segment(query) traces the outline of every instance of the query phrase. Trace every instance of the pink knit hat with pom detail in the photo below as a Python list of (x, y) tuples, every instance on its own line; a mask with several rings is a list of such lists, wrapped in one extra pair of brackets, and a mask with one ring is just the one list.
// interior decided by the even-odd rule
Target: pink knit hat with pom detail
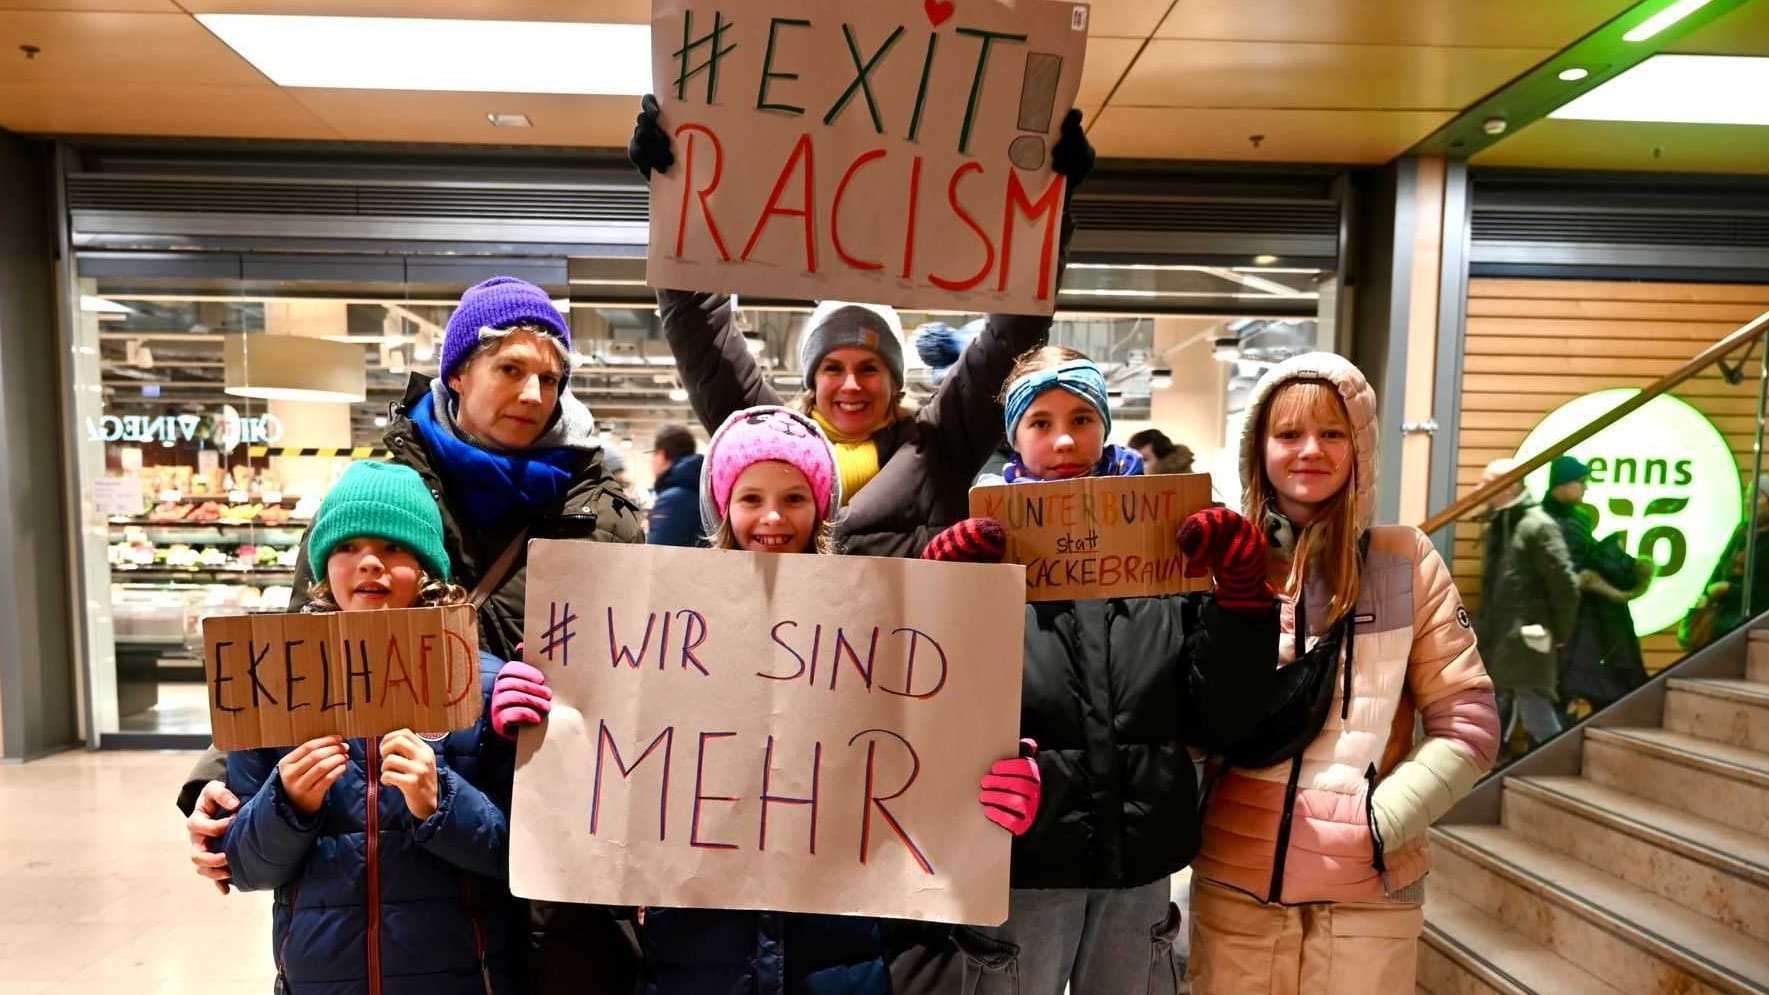
[(830, 520), (841, 503), (841, 483), (835, 451), (818, 425), (811, 418), (780, 406), (758, 406), (735, 412), (713, 433), (701, 482), (701, 504), (703, 521), (710, 534), (726, 516), (735, 480), (753, 463), (775, 460), (789, 463), (803, 473), (812, 489), (820, 520)]

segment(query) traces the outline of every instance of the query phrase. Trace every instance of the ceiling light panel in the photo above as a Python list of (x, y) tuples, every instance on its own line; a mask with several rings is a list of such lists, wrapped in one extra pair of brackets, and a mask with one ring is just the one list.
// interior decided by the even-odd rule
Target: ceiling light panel
[(575, 94), (638, 95), (651, 90), (649, 25), (592, 23), (238, 14), (197, 14), (198, 21), (280, 86), (384, 90)]
[(1552, 112), (1551, 117), (1561, 119), (1769, 126), (1769, 57), (1744, 57), (1661, 54), (1653, 57)]

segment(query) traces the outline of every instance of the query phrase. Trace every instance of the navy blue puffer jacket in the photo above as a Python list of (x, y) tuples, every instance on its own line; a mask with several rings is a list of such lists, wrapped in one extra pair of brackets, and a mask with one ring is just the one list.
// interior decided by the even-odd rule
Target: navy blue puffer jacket
[(878, 919), (860, 917), (720, 910), (649, 908), (639, 932), (643, 949), (644, 995), (890, 995), (892, 988), (886, 965), (886, 945)]
[[(380, 740), (349, 739), (350, 765), (311, 820), (298, 815), (288, 802), (275, 766), (288, 749), (239, 750), (229, 755), (227, 784), (244, 802), (223, 840), (235, 886), (247, 891), (276, 888), (271, 950), (288, 995), (504, 995), (513, 991), (512, 939), (519, 920), (507, 888), (508, 814), (514, 763), (514, 747), (491, 731), (488, 714), (474, 727), (431, 742), (438, 768), (438, 810), (429, 820), (415, 821), (399, 791), (380, 784)], [(483, 692), (488, 698), (500, 661), (481, 652), (480, 671)]]

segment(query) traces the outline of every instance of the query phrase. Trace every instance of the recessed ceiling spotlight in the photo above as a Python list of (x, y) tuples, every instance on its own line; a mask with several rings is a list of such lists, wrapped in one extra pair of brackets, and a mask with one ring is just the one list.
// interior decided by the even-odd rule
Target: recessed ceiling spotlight
[(1587, 69), (1580, 67), (1572, 67), (1561, 70), (1557, 75), (1561, 81), (1570, 82), (1576, 82), (1585, 79), (1590, 75)]
[(1272, 265), (1278, 262), (1280, 257), (1269, 254), (1261, 254), (1254, 257), (1254, 264), (1261, 266), (1267, 266)]
[(497, 127), (527, 128), (532, 126), (532, 121), (525, 114), (515, 113), (498, 113), (494, 112), (487, 115), (491, 124)]

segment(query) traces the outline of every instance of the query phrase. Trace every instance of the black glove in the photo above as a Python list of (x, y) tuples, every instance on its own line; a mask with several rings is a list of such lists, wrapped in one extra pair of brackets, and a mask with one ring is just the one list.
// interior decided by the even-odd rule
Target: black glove
[[(648, 181), (653, 170), (666, 173), (675, 162), (668, 134), (659, 126), (660, 107), (654, 95), (648, 94), (642, 98), (642, 111), (637, 115), (635, 128), (627, 149), (628, 159)], [(1092, 152), (1088, 148), (1088, 159), (1091, 164)], [(1067, 130), (1063, 140), (1067, 140)]]
[(1078, 109), (1069, 109), (1061, 125), (1059, 139), (1051, 152), (1051, 163), (1053, 170), (1067, 178), (1067, 194), (1071, 195), (1093, 170), (1096, 159), (1096, 154), (1082, 127), (1082, 112)]

